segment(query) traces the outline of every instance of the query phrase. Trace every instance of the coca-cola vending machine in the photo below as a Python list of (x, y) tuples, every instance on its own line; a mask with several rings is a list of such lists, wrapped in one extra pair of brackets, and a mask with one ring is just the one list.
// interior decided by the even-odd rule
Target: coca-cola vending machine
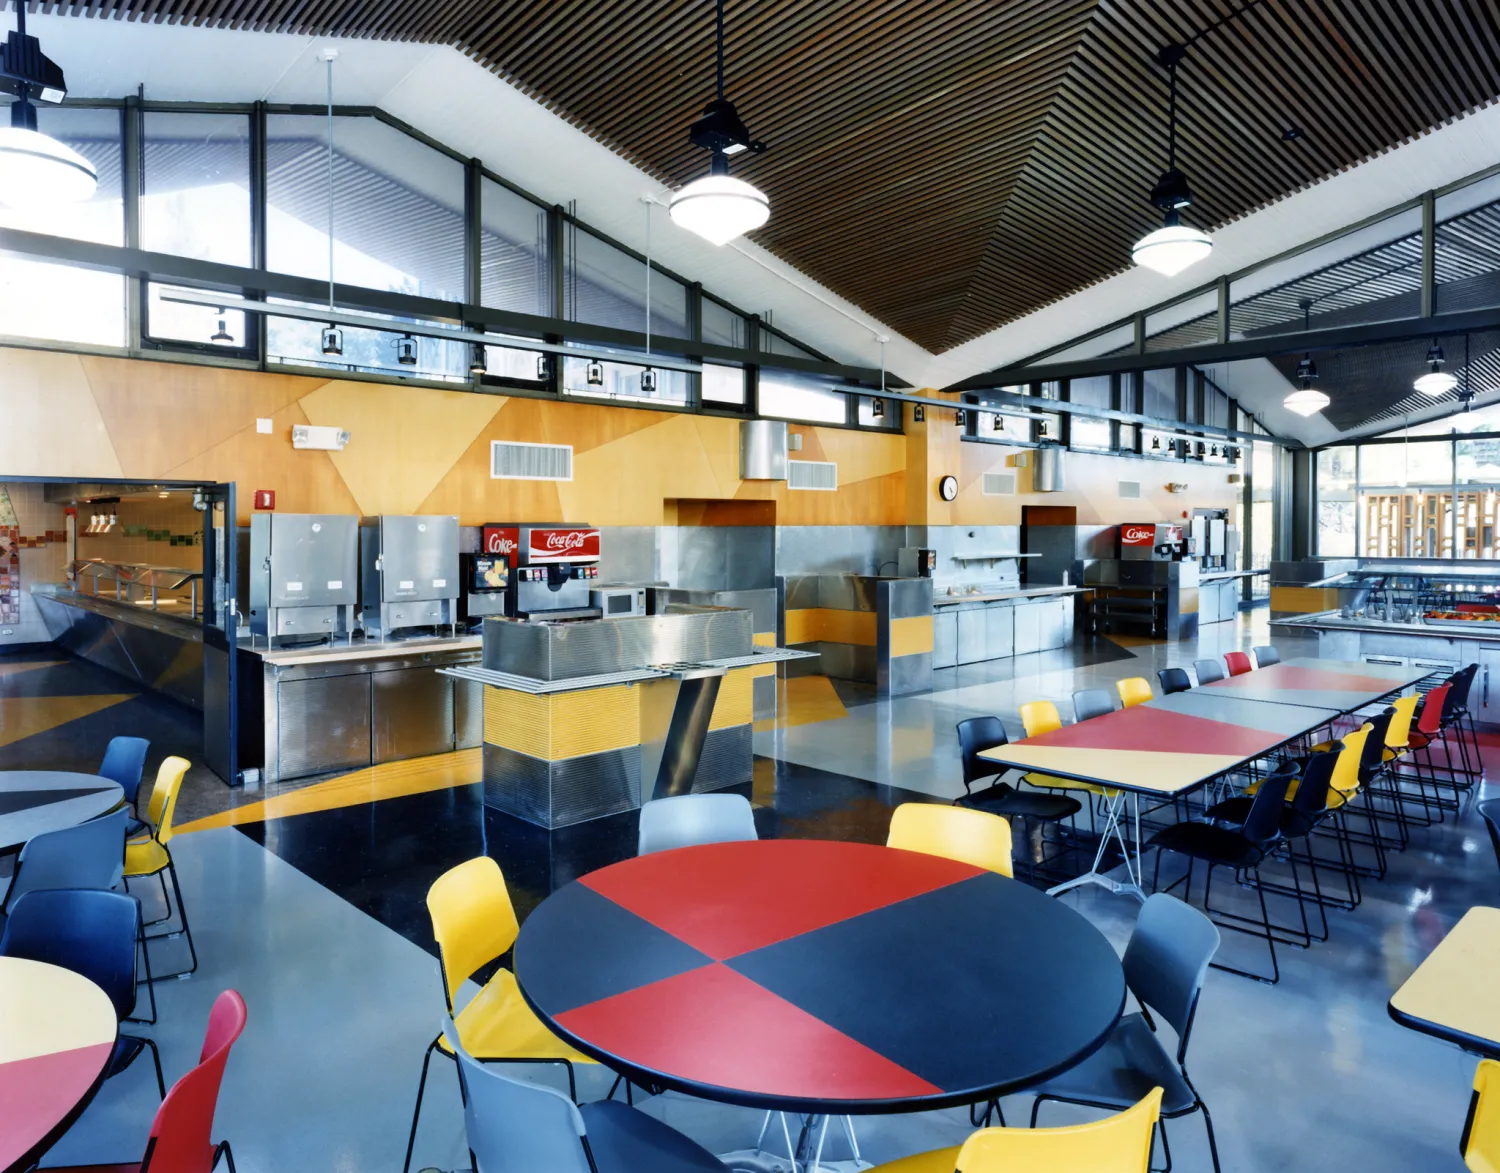
[(1142, 560), (1171, 561), (1178, 555), (1182, 537), (1181, 527), (1170, 523), (1124, 523), (1119, 526), (1119, 555), (1122, 560)]
[(601, 617), (600, 609), (590, 606), (589, 591), (599, 574), (600, 530), (585, 525), (485, 525), (481, 531), (482, 554), (508, 560), (505, 614), (515, 618), (548, 619), (581, 619)]

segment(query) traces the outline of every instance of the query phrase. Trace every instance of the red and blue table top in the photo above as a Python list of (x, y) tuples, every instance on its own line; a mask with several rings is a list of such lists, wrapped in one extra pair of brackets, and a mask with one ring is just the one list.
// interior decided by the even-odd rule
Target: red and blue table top
[(860, 843), (770, 839), (692, 847), (643, 856), (602, 869), (557, 890), (527, 918), (514, 949), (514, 969), (525, 998), (562, 1038), (640, 1084), (752, 1107), (833, 1114), (905, 1111), (977, 1102), (1028, 1086), (1071, 1066), (1095, 1051), (1124, 1010), (1125, 983), (1119, 959), (1104, 936), (1073, 909), (1016, 880), (945, 858)]
[(101, 987), (68, 970), (34, 961), (0, 957), (0, 1171), (29, 1169), (84, 1108), (99, 1085), (116, 1043), (117, 1021), (113, 1005)]

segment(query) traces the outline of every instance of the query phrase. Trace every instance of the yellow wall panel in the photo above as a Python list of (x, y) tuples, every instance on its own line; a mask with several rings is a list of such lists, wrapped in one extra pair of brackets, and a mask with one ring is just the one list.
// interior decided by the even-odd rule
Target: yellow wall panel
[(538, 696), (485, 686), (484, 741), (551, 762), (640, 744), (640, 689), (625, 685)]
[(710, 730), (750, 724), (753, 720), (753, 673), (758, 669), (744, 668), (729, 671), (721, 681), (719, 691), (709, 725)]
[(895, 657), (932, 652), (934, 648), (934, 621), (932, 616), (916, 616), (890, 620), (890, 656)]
[(344, 428), (352, 434), (346, 450), (329, 455), (365, 515), (414, 513), (500, 409), (500, 400), (494, 396), (339, 380), (327, 382), (299, 401), (311, 424)]
[(849, 611), (826, 608), (789, 609), (786, 613), (786, 641), (790, 645), (822, 641), (874, 647), (876, 643), (876, 612)]
[(0, 349), (0, 401), (4, 412), (0, 428), (0, 471), (7, 475), (34, 476), (120, 477), (124, 474), (115, 448), (79, 357), (65, 353)]
[(1335, 609), (1339, 606), (1337, 588), (1296, 587), (1292, 586), (1271, 586), (1270, 591), (1270, 609), (1274, 612), (1299, 613), (1312, 613)]

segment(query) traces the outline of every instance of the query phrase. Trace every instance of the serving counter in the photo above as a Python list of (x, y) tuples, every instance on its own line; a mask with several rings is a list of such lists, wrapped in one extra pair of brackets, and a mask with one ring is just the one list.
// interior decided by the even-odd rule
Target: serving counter
[(649, 798), (714, 790), (751, 780), (753, 765), (754, 682), (782, 661), (807, 654), (755, 644), (753, 612), (747, 609), (669, 604), (664, 614), (558, 623), (485, 620), (482, 665), (444, 669), (442, 675), (483, 688), (483, 772), (485, 805), (545, 827), (555, 828), (637, 808)]
[(932, 667), (942, 668), (1069, 646), (1073, 642), (1076, 598), (1085, 588), (1060, 585), (969, 594), (934, 596), (935, 647)]

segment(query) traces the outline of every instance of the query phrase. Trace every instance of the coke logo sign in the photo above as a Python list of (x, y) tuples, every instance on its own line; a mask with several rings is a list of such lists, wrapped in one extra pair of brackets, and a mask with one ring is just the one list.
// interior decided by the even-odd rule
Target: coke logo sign
[(528, 550), (528, 560), (531, 564), (550, 562), (578, 562), (597, 561), (600, 556), (600, 535), (597, 529), (570, 528), (566, 529), (533, 529), (529, 531)]
[(484, 526), (482, 530), (482, 549), (486, 555), (503, 555), (512, 559), (511, 564), (514, 565), (514, 557), (519, 547), (519, 528), (513, 527)]
[(1142, 525), (1122, 525), (1121, 530), (1121, 540), (1124, 545), (1149, 545), (1154, 544), (1155, 536), (1155, 527)]

